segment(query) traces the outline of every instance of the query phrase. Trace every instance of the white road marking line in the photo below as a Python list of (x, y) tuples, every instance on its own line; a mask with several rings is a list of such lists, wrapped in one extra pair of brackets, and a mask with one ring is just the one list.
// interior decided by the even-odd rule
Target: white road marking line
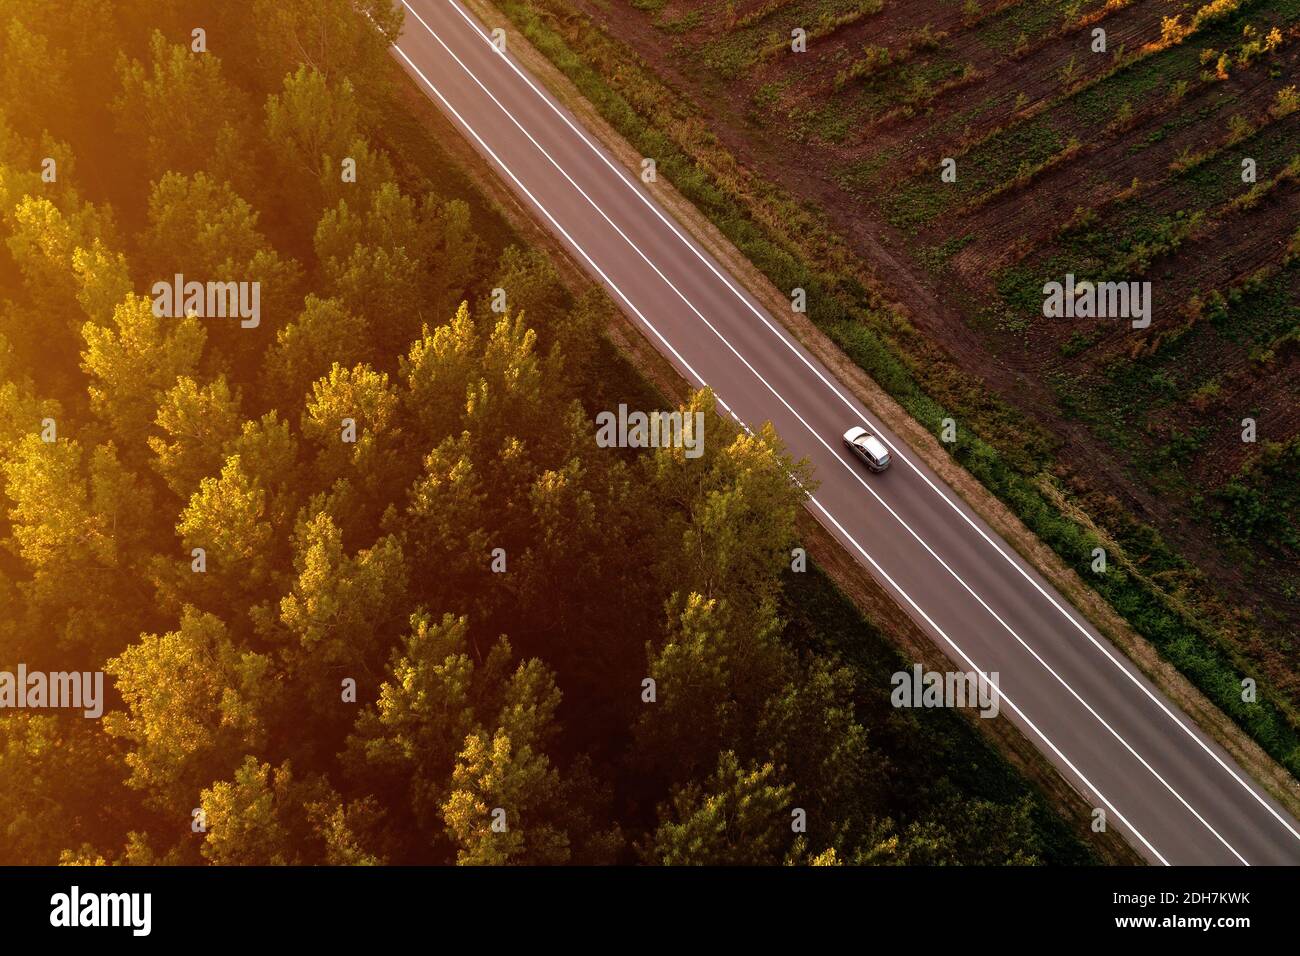
[[(883, 426), (872, 421), (872, 417), (854, 405), (808, 358), (784, 332), (773, 326), (768, 317), (747, 298), (663, 213), (628, 176), (626, 171), (614, 164), (510, 58), (502, 53), (502, 59), (530, 88), (692, 252), (752, 312), (856, 415), (879, 431), (879, 436), (932, 490), (1010, 564), (1168, 717), (1299, 841), (1300, 833), (1242, 778), (1195, 732), (1181, 719), (1103, 644), (1029, 574), (1021, 564), (1009, 555), (905, 454), (884, 434)], [(500, 52), (472, 18), (453, 0), (446, 1), (494, 51)]]
[(623, 231), (495, 96), (415, 10), (413, 14), (462, 69), (566, 180), (655, 273), (745, 366), (787, 409), (800, 423), (925, 549), (996, 621), (1127, 750), (1210, 832), (1243, 864), (1250, 865), (1233, 846), (1106, 721), (1012, 628), (891, 508), (862, 477), (856, 468), (846, 462), (767, 380), (752, 365)]
[[(604, 280), (673, 354), (702, 386), (708, 385), (645, 316), (555, 219), (446, 98), (441, 92), (395, 43), (395, 50), (485, 151)], [(1083, 772), (1079, 770), (1011, 699), (1005, 692), (999, 690), (1000, 696), (1012, 709), (1060, 758), (1087, 788), (1092, 791), (1162, 864), (1169, 865), (1166, 859)], [(987, 675), (929, 616), (892, 578), (861, 545), (813, 496), (809, 498), (817, 507), (889, 583), (944, 639), (966, 662), (987, 680)], [(739, 419), (719, 394), (718, 402)]]

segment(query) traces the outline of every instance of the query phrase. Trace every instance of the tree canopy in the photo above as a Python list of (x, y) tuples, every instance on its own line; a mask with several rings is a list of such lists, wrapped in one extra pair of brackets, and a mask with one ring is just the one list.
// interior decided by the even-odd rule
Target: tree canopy
[[(935, 806), (888, 784), (904, 726), (870, 708), (858, 672), (790, 628), (790, 558), (809, 474), (768, 426), (747, 434), (717, 412), (709, 392), (694, 393), (679, 411), (705, 417), (704, 454), (598, 447), (593, 416), (621, 401), (667, 407), (601, 334), (610, 306), (595, 292), (574, 295), (544, 253), (519, 246), (485, 197), (452, 176), (429, 177), (382, 120), (401, 108), (387, 51), (401, 14), (385, 0), (257, 0), (254, 31), (202, 3), (76, 2), (77, 17), (32, 0), (15, 0), (0, 30), (0, 448), (0, 663), (105, 672), (112, 689), (101, 721), (63, 713), (0, 712), (0, 861), (229, 864), (526, 863), (1032, 862), (1038, 833), (1027, 804), (951, 796)], [(151, 289), (178, 274), (201, 283), (257, 284), (262, 322), (157, 310)], [(43, 100), (23, 98), (34, 70)]]

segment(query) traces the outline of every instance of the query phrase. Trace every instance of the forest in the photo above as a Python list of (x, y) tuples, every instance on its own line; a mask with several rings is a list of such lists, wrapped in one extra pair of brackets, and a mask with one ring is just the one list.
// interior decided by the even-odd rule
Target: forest
[[(891, 709), (887, 675), (907, 665), (816, 568), (791, 569), (803, 492), (814, 480), (768, 427), (749, 435), (718, 415), (706, 391), (678, 411), (707, 416), (703, 450), (602, 448), (593, 422), (602, 410), (666, 406), (604, 334), (611, 306), (600, 291), (567, 286), (545, 250), (528, 247), (429, 131), (409, 118), (387, 50), (402, 16), (384, 0), (251, 0), (245, 3), (10, 0), (0, 30), (0, 669), (104, 673), (105, 713), (0, 710), (0, 864), (764, 864), (1087, 863), (1095, 858), (1040, 794), (955, 713)], [(160, 307), (151, 290), (184, 278), (257, 289), (257, 321)]]

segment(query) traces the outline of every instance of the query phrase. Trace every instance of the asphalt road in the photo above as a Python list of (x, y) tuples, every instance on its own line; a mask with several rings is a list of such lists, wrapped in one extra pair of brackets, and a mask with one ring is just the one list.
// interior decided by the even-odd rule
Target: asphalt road
[[(750, 427), (770, 420), (796, 457), (808, 456), (821, 483), (809, 509), (898, 600), (960, 667), (999, 675), (1002, 710), (1146, 858), (1168, 864), (1300, 864), (1300, 826), (1133, 667), (900, 441), (871, 415), (651, 199), (634, 171), (623, 168), (511, 58), (491, 44), (488, 31), (451, 0), (403, 0), (407, 26), (393, 53), (421, 89), (437, 103), (547, 228), (553, 231), (691, 383), (710, 385), (725, 408)], [(873, 475), (846, 453), (840, 435), (857, 423), (870, 428), (892, 448), (894, 464), (887, 472)]]

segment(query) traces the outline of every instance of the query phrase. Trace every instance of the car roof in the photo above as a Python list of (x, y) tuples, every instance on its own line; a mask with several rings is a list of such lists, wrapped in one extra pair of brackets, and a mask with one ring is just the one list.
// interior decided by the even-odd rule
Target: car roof
[(863, 443), (866, 448), (872, 455), (878, 459), (883, 459), (888, 457), (888, 450), (876, 437), (868, 435)]

